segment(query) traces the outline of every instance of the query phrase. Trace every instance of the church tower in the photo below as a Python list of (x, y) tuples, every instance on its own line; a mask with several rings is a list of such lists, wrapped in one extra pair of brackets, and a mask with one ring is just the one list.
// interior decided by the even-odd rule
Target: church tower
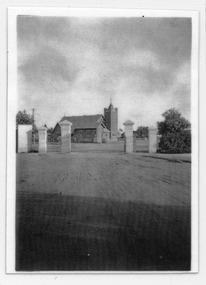
[(104, 108), (105, 125), (110, 132), (110, 137), (111, 141), (117, 141), (118, 139), (118, 108), (114, 108), (111, 102), (108, 108)]

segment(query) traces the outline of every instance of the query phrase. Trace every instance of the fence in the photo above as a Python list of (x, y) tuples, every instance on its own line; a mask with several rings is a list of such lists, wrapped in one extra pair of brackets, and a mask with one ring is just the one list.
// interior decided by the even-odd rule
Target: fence
[[(54, 152), (64, 153), (71, 152), (71, 123), (66, 120), (60, 123), (61, 129), (61, 140), (54, 142), (48, 142), (47, 137), (47, 128), (44, 126), (38, 129), (38, 136), (34, 135), (32, 138), (31, 132), (32, 134), (31, 127), (33, 126), (24, 125), (20, 125), (18, 130), (16, 132), (17, 137), (16, 144), (16, 148), (17, 152), (37, 152), (40, 154), (44, 154)], [(135, 137), (133, 131), (133, 121), (128, 120), (124, 123), (125, 127), (125, 138), (124, 143), (118, 142), (113, 146), (107, 147), (107, 142), (104, 147), (96, 146), (93, 147), (94, 144), (91, 144), (90, 148), (83, 149), (83, 151), (105, 151), (107, 150), (111, 152), (122, 151), (126, 153), (139, 152), (143, 152), (156, 153), (158, 146), (157, 148), (159, 137), (157, 134), (157, 128), (149, 128), (149, 139), (145, 138), (141, 139)], [(81, 147), (79, 148), (78, 144), (73, 144), (74, 151), (81, 151)], [(118, 143), (118, 150), (115, 148)], [(38, 141), (35, 139), (38, 138)]]
[(134, 150), (132, 151), (137, 152), (149, 152), (149, 139), (147, 138), (141, 139), (143, 138), (136, 138), (136, 139), (134, 143)]

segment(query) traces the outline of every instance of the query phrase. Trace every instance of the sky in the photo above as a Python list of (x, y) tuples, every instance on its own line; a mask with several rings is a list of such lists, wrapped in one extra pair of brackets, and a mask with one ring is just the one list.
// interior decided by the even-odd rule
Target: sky
[(111, 99), (114, 106), (118, 108), (118, 128), (123, 128), (123, 122), (129, 119), (135, 123), (134, 128), (141, 126), (155, 126), (157, 122), (163, 120), (162, 113), (171, 108), (177, 108), (184, 117), (190, 120), (191, 110), (191, 18), (98, 18), (17, 16), (17, 22), (18, 88), (18, 110), (25, 110), (31, 114), (31, 109), (35, 107), (35, 117), (37, 128), (45, 123), (49, 127), (53, 127), (63, 116), (103, 114), (104, 108), (109, 106)]

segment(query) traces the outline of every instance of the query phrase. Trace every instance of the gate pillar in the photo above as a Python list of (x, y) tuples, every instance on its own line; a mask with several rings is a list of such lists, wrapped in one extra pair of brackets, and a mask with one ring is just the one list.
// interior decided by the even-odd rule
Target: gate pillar
[(25, 152), (29, 152), (32, 148), (32, 125), (18, 125), (18, 133), (17, 131), (18, 137), (18, 153)]
[(157, 128), (155, 127), (150, 127), (149, 130), (149, 153), (156, 153), (157, 149)]
[(39, 155), (43, 155), (47, 153), (47, 128), (45, 126), (41, 126), (43, 127), (38, 128), (39, 144), (38, 149)]
[(133, 128), (134, 122), (133, 122), (129, 120), (127, 120), (127, 121), (123, 123), (125, 127), (125, 148), (124, 146), (125, 153), (132, 153), (133, 151)]
[(67, 120), (63, 120), (65, 121), (59, 122), (59, 124), (61, 128), (61, 153), (66, 153), (71, 152), (71, 129), (72, 123)]

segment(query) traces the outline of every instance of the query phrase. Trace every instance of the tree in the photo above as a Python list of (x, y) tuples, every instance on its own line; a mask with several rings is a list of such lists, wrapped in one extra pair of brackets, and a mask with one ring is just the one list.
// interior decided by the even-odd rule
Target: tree
[(137, 138), (148, 138), (148, 127), (141, 126), (139, 128), (138, 126), (137, 132), (137, 136), (136, 134)]
[(16, 122), (17, 126), (19, 124), (34, 124), (34, 121), (32, 116), (28, 114), (27, 113), (25, 109), (23, 112), (21, 111), (18, 112), (16, 116)]
[(158, 130), (160, 137), (161, 135), (160, 140), (159, 147), (162, 152), (175, 153), (186, 153), (191, 152), (191, 125), (189, 121), (183, 117), (179, 111), (173, 108), (168, 110), (161, 115), (164, 117), (164, 121), (160, 122), (158, 122)]

